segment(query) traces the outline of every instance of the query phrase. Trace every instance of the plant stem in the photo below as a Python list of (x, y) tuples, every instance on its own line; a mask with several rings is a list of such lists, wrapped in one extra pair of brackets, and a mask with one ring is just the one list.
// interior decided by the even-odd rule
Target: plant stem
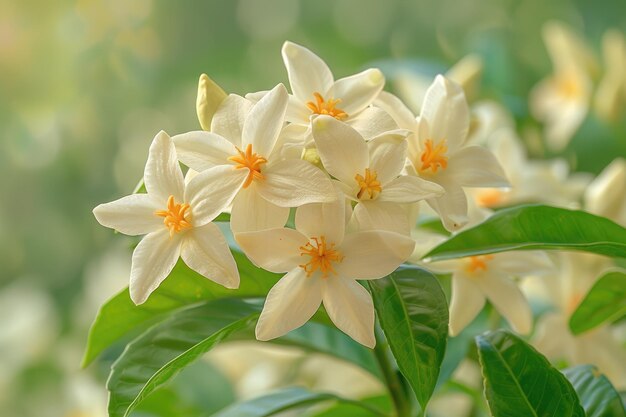
[(388, 344), (380, 328), (377, 325), (375, 329), (376, 345), (374, 349), (374, 353), (384, 377), (388, 389), (396, 412), (396, 417), (411, 417), (411, 407), (395, 368), (390, 357)]

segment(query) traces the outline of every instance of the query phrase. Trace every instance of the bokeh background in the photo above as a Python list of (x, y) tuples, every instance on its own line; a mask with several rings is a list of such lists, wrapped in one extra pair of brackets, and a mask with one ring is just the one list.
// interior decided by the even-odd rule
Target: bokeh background
[[(308, 46), (327, 61), (337, 76), (346, 76), (375, 63), (388, 72), (391, 83), (398, 68), (434, 73), (445, 70), (468, 53), (478, 53), (484, 61), (481, 95), (503, 101), (522, 125), (529, 123), (526, 98), (531, 87), (552, 70), (541, 36), (541, 26), (554, 18), (575, 28), (597, 52), (602, 34), (609, 26), (626, 32), (626, 4), (621, 0), (469, 0), (465, 1), (371, 0), (229, 0), (169, 2), (154, 0), (72, 0), (24, 1), (0, 0), (0, 415), (7, 417), (50, 416), (83, 417), (105, 415), (107, 358), (83, 371), (79, 367), (88, 327), (100, 303), (127, 285), (131, 241), (99, 226), (90, 212), (96, 205), (130, 193), (140, 178), (151, 139), (161, 128), (172, 134), (199, 129), (194, 109), (198, 75), (205, 71), (228, 92), (241, 93), (265, 89), (287, 80), (279, 50), (286, 39)], [(577, 170), (596, 173), (617, 155), (626, 155), (625, 144), (609, 138), (625, 136), (623, 123), (607, 125), (590, 115), (565, 153)], [(185, 404), (204, 398), (212, 386), (221, 387), (224, 401), (236, 394), (215, 370), (203, 369), (179, 378), (187, 388), (171, 388), (172, 404), (186, 391)], [(212, 384), (193, 382), (212, 374)]]

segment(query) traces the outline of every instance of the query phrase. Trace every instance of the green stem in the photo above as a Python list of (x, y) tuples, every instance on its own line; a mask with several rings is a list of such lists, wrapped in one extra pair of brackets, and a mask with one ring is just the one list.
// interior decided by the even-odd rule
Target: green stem
[(387, 342), (379, 327), (377, 325), (375, 329), (376, 345), (374, 349), (374, 353), (384, 377), (388, 389), (395, 409), (397, 417), (411, 417), (411, 409), (410, 404), (406, 396), (397, 372), (391, 360)]

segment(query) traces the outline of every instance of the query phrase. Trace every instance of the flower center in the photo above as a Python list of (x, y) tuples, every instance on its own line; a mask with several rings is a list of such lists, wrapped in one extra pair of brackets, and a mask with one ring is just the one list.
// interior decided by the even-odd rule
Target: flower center
[(570, 99), (574, 99), (582, 95), (582, 88), (579, 81), (577, 76), (572, 73), (566, 73), (557, 78), (556, 83), (557, 90), (566, 98)]
[(369, 168), (365, 168), (365, 176), (361, 176), (360, 174), (355, 174), (355, 179), (357, 182), (360, 189), (357, 194), (357, 198), (362, 199), (376, 199), (378, 195), (382, 190), (381, 183), (377, 179), (377, 173)]
[(482, 207), (492, 207), (497, 206), (503, 203), (505, 194), (503, 191), (496, 189), (486, 189), (479, 192), (476, 198), (477, 203)]
[(420, 157), (421, 166), (419, 169), (422, 173), (430, 169), (435, 174), (439, 168), (445, 169), (447, 166), (448, 157), (445, 155), (448, 149), (446, 145), (446, 140), (444, 139), (440, 141), (435, 145), (432, 139), (425, 140), (425, 148)]
[(311, 110), (313, 114), (324, 115), (328, 115), (333, 117), (339, 120), (343, 120), (347, 118), (348, 114), (344, 111), (336, 107), (337, 104), (341, 102), (341, 99), (335, 99), (329, 98), (328, 100), (324, 100), (323, 96), (319, 92), (315, 92), (314, 95), (316, 101), (314, 102), (310, 101), (306, 103), (307, 107)]
[(473, 256), (469, 257), (468, 263), (466, 268), (467, 272), (474, 273), (481, 271), (486, 271), (488, 268), (488, 261), (492, 260), (494, 255), (481, 255), (479, 256)]
[(248, 144), (246, 147), (245, 152), (238, 148), (237, 149), (238, 154), (228, 158), (229, 161), (236, 163), (235, 169), (249, 169), (248, 175), (243, 185), (243, 188), (247, 188), (251, 184), (253, 180), (261, 180), (265, 178), (261, 172), (261, 168), (263, 164), (267, 163), (267, 159), (258, 155), (258, 154), (252, 152), (252, 144)]
[(176, 233), (192, 227), (190, 220), (190, 205), (186, 203), (182, 204), (177, 204), (174, 199), (174, 195), (170, 195), (167, 204), (167, 210), (159, 210), (154, 213), (158, 216), (164, 217), (164, 225), (170, 230), (170, 236), (172, 236)]
[(322, 278), (327, 278), (330, 271), (331, 272), (336, 275), (336, 272), (333, 267), (333, 263), (343, 261), (343, 256), (338, 250), (334, 249), (335, 245), (334, 243), (327, 245), (324, 235), (319, 237), (320, 238), (314, 237), (305, 245), (300, 247), (301, 252), (300, 256), (308, 256), (311, 258), (307, 263), (299, 265), (306, 273), (309, 278), (315, 271), (320, 270), (322, 273)]

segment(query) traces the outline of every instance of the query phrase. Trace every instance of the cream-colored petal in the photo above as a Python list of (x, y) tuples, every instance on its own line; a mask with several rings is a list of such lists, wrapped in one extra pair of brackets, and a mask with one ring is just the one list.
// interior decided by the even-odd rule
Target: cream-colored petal
[(287, 89), (281, 84), (280, 83), (251, 108), (244, 122), (242, 133), (242, 148), (245, 149), (248, 144), (252, 144), (252, 151), (263, 157), (268, 157), (272, 152), (285, 121), (285, 113), (287, 108), (288, 96)]
[(413, 203), (419, 201), (438, 197), (443, 195), (446, 191), (440, 185), (415, 176), (400, 176), (384, 185), (380, 194), (378, 200), (382, 201), (398, 203)]
[(306, 161), (298, 159), (290, 159), (268, 164), (267, 168), (262, 172), (265, 178), (256, 184), (258, 192), (267, 200), (282, 207), (297, 207), (304, 204), (311, 203), (331, 202), (336, 199), (337, 194), (328, 176), (318, 168)]
[(256, 338), (264, 342), (281, 336), (303, 325), (310, 319), (320, 306), (322, 299), (321, 279), (308, 278), (304, 270), (298, 267), (286, 274), (268, 293), (263, 310), (256, 326)]
[(302, 263), (302, 259), (300, 247), (304, 246), (309, 242), (309, 238), (296, 230), (285, 228), (276, 228), (259, 231), (239, 233), (235, 234), (235, 239), (247, 256), (258, 266), (271, 272), (280, 273), (284, 273), (296, 268)]
[(94, 209), (93, 213), (99, 223), (104, 226), (111, 228), (127, 235), (141, 235), (153, 232), (163, 227), (163, 218), (155, 215), (155, 211), (166, 209), (166, 201), (164, 201), (162, 206), (154, 199), (147, 194), (133, 194), (108, 203), (101, 204)]
[(313, 136), (320, 156), (325, 169), (332, 175), (346, 184), (356, 184), (355, 179), (356, 174), (363, 174), (365, 170), (369, 165), (368, 147), (364, 139), (358, 132), (348, 125), (329, 116), (319, 116), (314, 119), (312, 125)]
[(231, 165), (223, 165), (214, 167), (197, 174), (189, 183), (185, 191), (185, 202), (191, 206), (191, 221), (194, 227), (200, 227), (210, 222), (229, 207), (240, 190), (247, 176), (246, 170), (236, 169)]
[(252, 101), (235, 94), (230, 94), (222, 103), (214, 115), (211, 124), (211, 132), (219, 135), (225, 138), (237, 147), (241, 147), (241, 141), (244, 123), (253, 105)]
[(379, 69), (368, 69), (360, 73), (337, 80), (333, 85), (331, 94), (333, 98), (341, 100), (338, 107), (345, 111), (349, 115), (357, 114), (371, 104), (382, 90), (386, 81), (383, 74)]
[(198, 119), (203, 130), (210, 130), (211, 122), (214, 115), (220, 105), (227, 96), (223, 89), (205, 74), (201, 74), (199, 79), (196, 103), (196, 108)]
[(482, 309), (485, 303), (485, 297), (481, 291), (476, 285), (472, 279), (459, 272), (455, 272), (452, 277), (452, 292), (450, 304), (449, 332), (451, 336), (457, 336), (468, 324), (472, 322)]
[(528, 302), (515, 282), (506, 276), (499, 274), (495, 271), (492, 273), (488, 271), (480, 275), (476, 281), (481, 290), (498, 311), (504, 316), (515, 332), (522, 334), (529, 334), (532, 328), (532, 314)]
[(178, 161), (175, 147), (173, 142), (169, 135), (163, 131), (160, 131), (153, 140), (149, 149), (149, 153), (144, 172), (144, 183), (148, 194), (158, 201), (167, 201), (169, 196), (173, 196), (177, 202), (183, 200), (184, 186), (184, 178)]
[(181, 249), (181, 256), (184, 262), (192, 269), (207, 278), (227, 288), (232, 289), (238, 288), (240, 279), (237, 266), (224, 236), (218, 227), (213, 222), (200, 227), (195, 227), (185, 233)]
[(373, 302), (371, 296), (367, 290), (356, 281), (348, 278), (346, 278), (332, 276), (323, 280), (323, 301), (325, 309), (333, 323), (341, 330), (352, 338), (366, 347), (373, 348), (376, 344), (374, 332), (374, 320), (375, 316)]
[(468, 214), (468, 205), (466, 196), (464, 190), (459, 186), (455, 184), (438, 182), (444, 187), (445, 192), (442, 196), (432, 199), (427, 200), (430, 207), (438, 213), (446, 229), (451, 232), (458, 230), (462, 227), (469, 221)]
[(450, 156), (448, 162), (448, 167), (443, 174), (452, 181), (461, 186), (474, 187), (506, 187), (510, 186), (502, 167), (493, 154), (487, 149), (477, 146), (470, 146), (460, 149)]
[(384, 186), (389, 182), (398, 176), (404, 167), (407, 155), (407, 149), (406, 134), (403, 132), (390, 132), (378, 136), (374, 138), (367, 143), (369, 151), (369, 168), (377, 174), (377, 180)]
[(469, 128), (469, 109), (463, 89), (457, 84), (438, 74), (433, 83), (427, 90), (420, 116), (421, 120), (427, 120), (430, 137), (421, 139), (432, 139), (436, 141), (445, 139), (450, 153), (462, 146), (467, 137)]
[(555, 268), (553, 263), (545, 252), (539, 251), (514, 251), (495, 254), (493, 259), (490, 262), (494, 269), (508, 274), (512, 276), (523, 277), (531, 275), (543, 275), (555, 272)]
[(278, 206), (268, 201), (259, 194), (255, 183), (251, 183), (250, 187), (241, 190), (237, 195), (233, 201), (231, 213), (230, 224), (233, 233), (248, 232), (283, 227), (287, 221), (289, 216), (289, 208)]
[(608, 165), (588, 187), (585, 191), (584, 198), (584, 206), (590, 212), (598, 215), (607, 217), (623, 225), (626, 225), (626, 198), (623, 197), (626, 195), (626, 160), (622, 158), (617, 158)]
[(324, 61), (310, 50), (302, 46), (287, 41), (283, 44), (282, 51), (283, 60), (288, 73), (291, 88), (294, 95), (299, 99), (304, 102), (310, 101), (314, 99), (313, 93), (317, 92), (323, 95), (332, 87), (334, 78), (330, 70)]
[(397, 130), (398, 126), (394, 120), (387, 112), (380, 108), (374, 107), (367, 107), (353, 118), (348, 119), (348, 123), (363, 136), (366, 140), (369, 140), (390, 131)]
[(387, 112), (394, 120), (399, 128), (415, 131), (417, 127), (416, 124), (416, 119), (411, 111), (397, 96), (385, 91), (381, 91), (374, 103), (374, 104)]
[(179, 160), (187, 166), (197, 171), (203, 171), (218, 165), (230, 164), (228, 158), (237, 154), (235, 146), (225, 138), (215, 133), (202, 131), (192, 131), (172, 137)]
[(339, 249), (344, 259), (335, 265), (336, 272), (339, 276), (356, 279), (376, 279), (384, 277), (397, 269), (412, 253), (414, 246), (414, 242), (411, 238), (397, 233), (384, 231), (364, 231), (347, 235)]
[(410, 232), (407, 209), (396, 203), (375, 200), (373, 201), (364, 201), (357, 204), (354, 208), (353, 217), (360, 231), (371, 230), (381, 230), (399, 233), (408, 236)]
[(144, 303), (150, 295), (161, 283), (169, 274), (175, 265), (180, 255), (181, 239), (181, 234), (177, 233), (170, 237), (169, 229), (163, 228), (163, 230), (151, 233), (145, 236), (138, 245), (133, 252), (129, 286), (130, 296), (133, 302), (137, 305)]
[(342, 243), (344, 237), (346, 221), (345, 211), (346, 207), (345, 200), (342, 195), (338, 195), (336, 201), (329, 203), (315, 203), (303, 205), (297, 208), (295, 216), (295, 226), (298, 231), (309, 237), (319, 237), (324, 236), (329, 243), (333, 243), (338, 246)]

